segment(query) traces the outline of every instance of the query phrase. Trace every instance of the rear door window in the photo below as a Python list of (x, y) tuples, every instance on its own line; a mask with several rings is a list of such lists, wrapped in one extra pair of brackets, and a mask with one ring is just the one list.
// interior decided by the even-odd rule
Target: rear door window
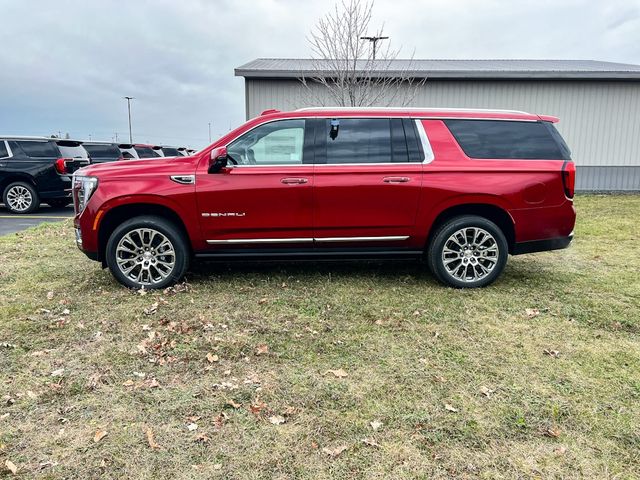
[[(544, 122), (531, 122), (496, 120), (478, 120), (452, 119), (444, 121), (447, 126), (466, 155), (471, 158), (484, 159), (526, 159), (569, 160), (569, 150), (558, 142), (555, 135), (559, 136), (558, 132), (553, 133)], [(554, 126), (549, 126), (555, 131)]]
[(53, 142), (45, 141), (28, 141), (20, 140), (15, 142), (20, 148), (26, 156), (33, 158), (54, 158), (59, 157), (60, 153), (57, 147)]
[[(326, 144), (326, 163), (331, 164), (389, 163), (393, 160), (391, 134), (391, 124), (390, 119), (351, 119), (340, 118), (325, 120), (324, 133)], [(406, 152), (400, 152), (404, 159), (406, 162)]]

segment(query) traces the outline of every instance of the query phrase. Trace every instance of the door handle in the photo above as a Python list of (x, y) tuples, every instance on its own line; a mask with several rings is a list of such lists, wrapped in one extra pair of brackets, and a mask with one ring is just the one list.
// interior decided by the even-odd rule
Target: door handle
[(308, 179), (306, 178), (292, 177), (286, 177), (288, 178), (283, 178), (281, 179), (281, 183), (286, 184), (304, 184), (308, 183)]
[(410, 177), (384, 177), (383, 180), (384, 183), (406, 183), (410, 181)]

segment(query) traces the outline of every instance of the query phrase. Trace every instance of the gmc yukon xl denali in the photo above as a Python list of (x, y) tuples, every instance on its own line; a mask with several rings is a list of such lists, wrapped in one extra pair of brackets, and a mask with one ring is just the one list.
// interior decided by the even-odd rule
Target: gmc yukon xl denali
[(439, 109), (384, 109), (312, 108), (289, 112), (267, 111), (192, 156), (127, 162), (126, 168), (116, 163), (88, 166), (75, 173), (73, 180), (76, 244), (89, 258), (102, 262), (122, 285), (133, 288), (163, 288), (182, 279), (192, 259), (263, 259), (422, 258), (439, 281), (453, 287), (481, 287), (492, 283), (504, 269), (508, 255), (566, 248), (571, 242), (576, 215), (573, 203), (575, 171), (569, 150), (554, 126), (557, 118), (512, 111)]

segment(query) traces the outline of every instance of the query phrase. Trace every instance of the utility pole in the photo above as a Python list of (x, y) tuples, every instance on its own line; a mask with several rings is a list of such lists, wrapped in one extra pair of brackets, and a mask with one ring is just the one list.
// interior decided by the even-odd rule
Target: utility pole
[(370, 41), (373, 45), (372, 44), (373, 52), (373, 60), (377, 59), (376, 58), (377, 44), (378, 41), (383, 40), (389, 39), (389, 37), (387, 36), (364, 36), (359, 39), (364, 40)]
[(130, 102), (135, 98), (133, 97), (125, 96), (124, 98), (127, 100), (128, 111), (129, 131), (130, 141), (131, 145), (133, 143), (132, 138), (131, 116), (131, 114)]
[(209, 122), (208, 125), (208, 131), (209, 139), (209, 143), (211, 143), (211, 122)]

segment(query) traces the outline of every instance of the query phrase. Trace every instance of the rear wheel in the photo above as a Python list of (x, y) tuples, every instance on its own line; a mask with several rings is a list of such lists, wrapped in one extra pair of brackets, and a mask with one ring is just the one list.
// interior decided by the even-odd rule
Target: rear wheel
[(187, 270), (189, 261), (189, 250), (183, 234), (174, 224), (160, 217), (150, 216), (140, 216), (129, 220), (118, 226), (111, 235), (107, 243), (105, 256), (107, 264), (114, 277), (122, 284), (130, 288), (162, 289), (179, 281)]
[(447, 285), (458, 288), (472, 288), (483, 287), (494, 282), (504, 269), (508, 255), (508, 245), (504, 234), (496, 224), (482, 217), (471, 215), (467, 215), (454, 218), (448, 221), (437, 230), (428, 248), (427, 259), (430, 269), (439, 281)]
[(26, 182), (15, 182), (8, 185), (3, 192), (3, 201), (6, 207), (11, 213), (20, 214), (26, 214), (31, 213), (38, 209), (40, 202), (39, 196), (34, 187), (30, 184)]

